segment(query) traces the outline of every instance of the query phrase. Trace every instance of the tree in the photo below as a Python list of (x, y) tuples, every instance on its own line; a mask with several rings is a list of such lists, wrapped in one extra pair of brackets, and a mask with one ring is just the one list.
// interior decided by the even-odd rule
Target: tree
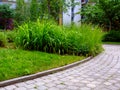
[(85, 17), (84, 21), (91, 22), (94, 24), (97, 24), (104, 27), (109, 29), (109, 30), (113, 29), (117, 30), (120, 29), (120, 9), (119, 11), (120, 7), (120, 0), (99, 0), (99, 2), (98, 2), (94, 5), (90, 5), (85, 7), (82, 13), (83, 17), (84, 15)]

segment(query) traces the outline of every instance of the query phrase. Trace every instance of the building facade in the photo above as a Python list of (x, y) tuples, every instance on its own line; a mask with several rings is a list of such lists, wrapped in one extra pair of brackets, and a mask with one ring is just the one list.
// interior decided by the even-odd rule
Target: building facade
[[(78, 24), (79, 25), (81, 23), (81, 15), (77, 13), (80, 12), (80, 9), (82, 8), (82, 5), (86, 4), (88, 2), (88, 0), (66, 0), (66, 3), (69, 3), (72, 4), (73, 3), (76, 4), (75, 6), (74, 5), (69, 7), (67, 12), (63, 12), (63, 23), (64, 25), (68, 25), (73, 23), (77, 25)], [(76, 4), (77, 3), (77, 4)]]

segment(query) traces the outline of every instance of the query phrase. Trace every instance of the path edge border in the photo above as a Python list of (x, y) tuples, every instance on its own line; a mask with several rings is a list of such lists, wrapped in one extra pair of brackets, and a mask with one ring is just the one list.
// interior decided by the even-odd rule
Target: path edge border
[(0, 82), (0, 87), (2, 87), (10, 85), (17, 83), (23, 82), (29, 80), (30, 80), (44, 76), (55, 73), (61, 71), (74, 67), (78, 65), (86, 62), (92, 59), (94, 57), (92, 56), (89, 57), (84, 59), (73, 63), (71, 64), (70, 64), (60, 67), (48, 70), (36, 73), (37, 74), (33, 74), (29, 75), (16, 78), (4, 81)]

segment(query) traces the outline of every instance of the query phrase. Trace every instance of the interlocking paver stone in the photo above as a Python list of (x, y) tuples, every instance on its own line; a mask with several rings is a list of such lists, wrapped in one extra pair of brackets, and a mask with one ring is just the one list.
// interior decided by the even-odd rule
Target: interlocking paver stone
[(19, 83), (12, 85), (0, 88), (0, 90), (36, 90), (120, 90), (120, 45), (103, 45), (103, 46), (105, 49), (105, 51), (99, 55), (95, 57), (89, 61), (85, 63), (81, 64), (77, 66), (60, 72), (49, 75), (42, 77), (31, 80), (25, 82)]
[(4, 88), (0, 88), (0, 90), (7, 90)]
[(26, 90), (28, 89), (24, 87), (20, 87), (20, 88), (13, 89), (16, 90)]

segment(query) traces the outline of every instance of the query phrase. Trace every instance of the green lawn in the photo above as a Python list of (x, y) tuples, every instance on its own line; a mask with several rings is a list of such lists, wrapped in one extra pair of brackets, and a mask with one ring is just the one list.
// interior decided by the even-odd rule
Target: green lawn
[(120, 42), (103, 42), (103, 44), (111, 44), (120, 45)]
[(71, 56), (65, 55), (63, 56), (59, 55), (51, 54), (35, 51), (27, 51), (18, 49), (14, 49), (0, 48), (0, 81), (7, 80), (13, 78), (22, 76), (31, 74), (46, 70), (61, 66), (81, 60), (85, 58), (86, 57), (80, 56), (82, 57), (78, 56)]

